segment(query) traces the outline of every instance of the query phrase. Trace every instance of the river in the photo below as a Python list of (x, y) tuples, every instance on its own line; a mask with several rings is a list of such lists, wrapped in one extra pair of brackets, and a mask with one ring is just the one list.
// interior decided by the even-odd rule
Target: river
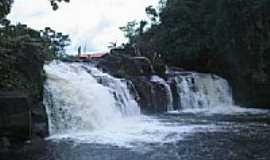
[[(44, 85), (45, 89), (44, 102), (48, 113), (50, 137), (27, 145), (21, 150), (15, 151), (3, 159), (8, 160), (8, 156), (16, 159), (51, 160), (256, 160), (267, 160), (270, 156), (270, 114), (269, 110), (249, 109), (241, 108), (233, 104), (229, 86), (225, 80), (217, 77), (203, 75), (203, 77), (195, 75), (182, 78), (173, 78), (178, 81), (180, 104), (182, 108), (172, 106), (172, 97), (168, 98), (168, 111), (160, 114), (143, 114), (133, 95), (129, 92), (128, 83), (122, 79), (118, 79), (100, 71), (91, 65), (83, 65), (78, 63), (70, 64), (59, 62), (54, 62), (44, 68), (47, 74), (47, 81)], [(159, 81), (161, 85), (167, 82), (155, 76), (152, 81)], [(165, 89), (170, 92), (170, 85), (166, 84)]]

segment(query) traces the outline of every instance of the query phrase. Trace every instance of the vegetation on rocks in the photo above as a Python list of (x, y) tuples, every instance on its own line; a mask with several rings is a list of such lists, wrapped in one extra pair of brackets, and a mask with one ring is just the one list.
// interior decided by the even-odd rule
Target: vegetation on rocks
[(130, 42), (122, 46), (131, 53), (137, 55), (142, 55), (151, 59), (155, 63), (164, 63), (170, 66), (174, 66), (188, 70), (193, 70), (203, 72), (209, 72), (218, 74), (229, 79), (234, 91), (234, 95), (237, 102), (242, 105), (249, 106), (270, 106), (269, 94), (270, 86), (270, 3), (268, 0), (170, 0), (161, 0), (158, 9), (151, 7), (147, 7), (146, 12), (150, 20), (150, 26), (143, 23), (130, 22), (126, 26), (121, 28)]
[[(43, 66), (46, 61), (52, 61), (50, 60), (61, 58), (65, 56), (65, 48), (70, 42), (69, 36), (59, 33), (48, 27), (43, 30), (39, 31), (29, 28), (27, 25), (21, 24), (12, 25), (6, 16), (10, 11), (13, 0), (0, 0), (0, 107), (1, 105), (0, 112), (0, 140), (3, 135), (5, 139), (12, 140), (16, 137), (16, 141), (22, 141), (26, 139), (39, 136), (42, 137), (46, 136), (48, 132), (46, 114), (43, 104), (42, 106), (43, 94), (43, 84), (45, 77), (43, 71)], [(54, 1), (50, 1), (54, 10), (55, 8), (54, 4), (58, 4)]]
[[(70, 40), (68, 36), (57, 32), (48, 27), (41, 31), (37, 31), (28, 27), (23, 24), (12, 25), (9, 20), (5, 19), (4, 16), (9, 12), (12, 1), (5, 1), (5, 0), (0, 3), (6, 7), (0, 9), (1, 16), (0, 27), (0, 63), (0, 88), (9, 90), (12, 89), (33, 89), (35, 94), (39, 93), (40, 88), (42, 88), (42, 83), (36, 86), (36, 84), (30, 82), (37, 82), (35, 81), (28, 81), (33, 77), (33, 73), (41, 74), (42, 68), (44, 62), (50, 60), (63, 57), (64, 55), (64, 48), (69, 44)], [(27, 66), (31, 66), (32, 63), (37, 67), (31, 68), (32, 67), (27, 68)]]

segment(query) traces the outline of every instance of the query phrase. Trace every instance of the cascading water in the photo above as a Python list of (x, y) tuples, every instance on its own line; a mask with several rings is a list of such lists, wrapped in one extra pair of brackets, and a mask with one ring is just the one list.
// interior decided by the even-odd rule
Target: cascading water
[(140, 114), (140, 109), (137, 103), (134, 98), (130, 93), (128, 86), (128, 83), (131, 83), (130, 86), (133, 83), (122, 79), (118, 79), (111, 76), (100, 71), (96, 68), (92, 66), (86, 65), (82, 67), (85, 68), (89, 74), (91, 74), (96, 79), (98, 83), (102, 84), (104, 86), (108, 87), (113, 95), (117, 105), (121, 110), (123, 116), (139, 116)]
[[(119, 146), (131, 147), (136, 144), (145, 143), (164, 143), (173, 142), (182, 138), (182, 134), (193, 132), (196, 128), (200, 129), (206, 127), (193, 125), (183, 126), (173, 123), (164, 123), (153, 117), (145, 116), (141, 115), (139, 107), (131, 94), (129, 93), (127, 81), (115, 78), (107, 74), (103, 73), (89, 64), (77, 63), (66, 63), (55, 61), (44, 67), (47, 75), (47, 80), (44, 86), (45, 88), (44, 103), (46, 107), (49, 121), (50, 135), (50, 139), (63, 139), (67, 138), (76, 142), (91, 143), (111, 144)], [(157, 78), (151, 79), (160, 83), (165, 83)]]
[(165, 80), (160, 77), (156, 75), (155, 75), (151, 77), (151, 82), (155, 82), (160, 84), (164, 86), (165, 88), (165, 90), (167, 97), (166, 96), (167, 100), (166, 101), (168, 102), (167, 107), (167, 111), (171, 111), (175, 110), (173, 108), (173, 97), (171, 89), (169, 85)]
[[(173, 143), (180, 140), (186, 135), (197, 131), (204, 132), (217, 131), (217, 126), (210, 124), (193, 124), (188, 121), (185, 123), (178, 123), (174, 120), (166, 120), (158, 116), (145, 116), (141, 114), (139, 107), (133, 96), (131, 95), (129, 90), (130, 82), (122, 79), (118, 79), (102, 72), (89, 64), (79, 63), (66, 63), (55, 61), (43, 67), (47, 75), (47, 79), (44, 85), (45, 90), (44, 99), (49, 121), (50, 136), (48, 140), (66, 140), (78, 143), (85, 143), (107, 145), (114, 145), (122, 147), (132, 147), (156, 143), (162, 144), (165, 143)], [(226, 80), (216, 76), (204, 74), (192, 73), (179, 73), (167, 79), (169, 83), (157, 76), (152, 76), (150, 80), (153, 83), (162, 85), (161, 89), (168, 96), (160, 97), (168, 102), (168, 111), (172, 110), (172, 101), (176, 101), (180, 103), (178, 110), (184, 109), (210, 108), (222, 105), (227, 109), (229, 105), (233, 105), (230, 88)], [(177, 112), (181, 114), (185, 112)]]
[(215, 75), (208, 74), (194, 73), (190, 72), (186, 73), (182, 72), (174, 76), (169, 79), (171, 86), (174, 87), (175, 93), (177, 98), (174, 99), (178, 105), (176, 108), (179, 110), (192, 109), (204, 109), (208, 108), (209, 109), (222, 106), (226, 107), (228, 106), (232, 106), (233, 102), (231, 90), (227, 81), (224, 79)]
[[(126, 116), (136, 116), (140, 115), (140, 110), (137, 104), (130, 94), (125, 83), (122, 83), (120, 79), (115, 79), (108, 75), (102, 73), (93, 67), (90, 67), (86, 65), (76, 63), (72, 64), (68, 64), (60, 62), (54, 62), (44, 67), (47, 74), (47, 80), (45, 84), (45, 89), (46, 93), (44, 98), (49, 118), (50, 133), (53, 134), (71, 132), (75, 132), (78, 130), (92, 130), (101, 128), (108, 124), (118, 120)], [(96, 76), (99, 77), (102, 83), (106, 83), (107, 87), (98, 83)], [(87, 73), (86, 67), (89, 69)]]

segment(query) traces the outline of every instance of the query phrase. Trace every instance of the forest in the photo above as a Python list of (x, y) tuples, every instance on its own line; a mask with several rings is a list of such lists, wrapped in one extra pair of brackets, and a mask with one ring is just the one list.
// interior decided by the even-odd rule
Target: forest
[(187, 70), (194, 70), (194, 71), (215, 73), (229, 79), (231, 84), (236, 91), (235, 98), (245, 105), (254, 105), (261, 106), (269, 104), (268, 98), (270, 85), (270, 1), (266, 0), (169, 0), (165, 1), (161, 0), (157, 8), (150, 6), (146, 8), (146, 12), (150, 20), (150, 23), (143, 20), (138, 22), (136, 21), (129, 22), (126, 26), (120, 28), (129, 40), (129, 42), (120, 47), (128, 51), (127, 53), (149, 57), (155, 64), (164, 64), (170, 66), (178, 67)]
[[(0, 160), (129, 160), (214, 160), (218, 159), (257, 160), (270, 159), (270, 135), (270, 0), (151, 0), (138, 0), (134, 1), (118, 0), (47, 0), (38, 0), (0, 0)], [(107, 52), (100, 51), (100, 46), (107, 47), (107, 40), (112, 42), (114, 37), (117, 41), (109, 43)], [(129, 16), (138, 16), (137, 20), (129, 21)], [(22, 14), (28, 6), (30, 13)], [(130, 12), (129, 7), (137, 8)], [(121, 46), (116, 42), (122, 41)], [(19, 18), (21, 22), (16, 22)]]
[[(119, 47), (115, 45), (111, 46), (112, 49), (119, 48), (125, 50), (120, 53), (135, 56), (144, 56), (149, 58), (156, 68), (163, 65), (180, 68), (186, 70), (190, 70), (217, 74), (229, 80), (235, 93), (234, 97), (239, 104), (246, 106), (256, 106), (260, 107), (269, 105), (269, 101), (267, 97), (270, 91), (270, 12), (270, 1), (265, 0), (176, 0), (160, 0), (158, 7), (149, 6), (145, 10), (149, 20), (134, 21), (128, 22), (126, 26), (120, 27), (124, 34), (128, 38), (128, 42)], [(66, 56), (64, 48), (70, 44), (70, 40), (68, 36), (57, 32), (48, 27), (41, 31), (37, 31), (28, 27), (23, 24), (12, 25), (5, 17), (10, 11), (13, 1), (11, 0), (1, 0), (1, 8), (0, 13), (1, 21), (0, 36), (1, 56), (3, 57), (13, 50), (24, 50), (28, 47), (36, 49), (38, 54), (34, 54), (42, 61)], [(57, 10), (61, 1), (50, 0), (47, 5), (51, 4), (53, 10)], [(6, 85), (6, 82), (2, 81), (2, 86)]]
[[(32, 73), (26, 74), (29, 71), (28, 67), (21, 67), (34, 63), (39, 67), (34, 68), (30, 68), (31, 71), (35, 73), (35, 69), (40, 69), (46, 61), (60, 58), (66, 56), (64, 48), (70, 44), (70, 40), (68, 35), (64, 35), (62, 32), (57, 32), (49, 27), (47, 27), (42, 30), (36, 30), (29, 27), (25, 24), (17, 23), (19, 24), (11, 24), (10, 20), (7, 19), (6, 16), (11, 10), (12, 4), (14, 3), (13, 0), (1, 0), (0, 3), (0, 56), (0, 87), (2, 90), (23, 89), (31, 89), (35, 88), (34, 91), (39, 90), (43, 86), (35, 87), (28, 80)], [(58, 6), (56, 1), (50, 1), (53, 9), (57, 9)], [(28, 77), (24, 76), (28, 74)], [(36, 82), (33, 79), (32, 82)], [(41, 94), (39, 93), (33, 93), (36, 94)]]

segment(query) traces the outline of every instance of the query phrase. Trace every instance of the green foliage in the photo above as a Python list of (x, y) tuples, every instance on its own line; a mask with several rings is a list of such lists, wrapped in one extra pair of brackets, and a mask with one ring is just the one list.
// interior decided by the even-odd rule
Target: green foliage
[(130, 21), (132, 22), (128, 22), (126, 26), (122, 27), (120, 27), (120, 29), (124, 34), (125, 37), (128, 38), (130, 44), (131, 42), (131, 44), (135, 43), (136, 36), (138, 35), (138, 31), (137, 33), (138, 29), (137, 30), (138, 23), (135, 21)]
[[(160, 2), (160, 6), (158, 11), (151, 6), (146, 8), (146, 12), (151, 21), (155, 21), (159, 18), (159, 23), (152, 23), (152, 26), (142, 34), (135, 34), (139, 27), (133, 23), (128, 24), (124, 29), (126, 37), (130, 39), (129, 45), (136, 46), (146, 56), (150, 58), (156, 53), (160, 54), (164, 61), (171, 65), (193, 69), (197, 67), (203, 68), (220, 67), (237, 66), (244, 65), (258, 71), (264, 71), (267, 62), (264, 59), (269, 50), (270, 34), (270, 1), (266, 0), (202, 0), (164, 0)], [(217, 59), (222, 61), (219, 65)]]
[(49, 0), (53, 9), (53, 10), (57, 10), (59, 7), (58, 3), (65, 2), (70, 2), (70, 0)]
[(4, 20), (0, 29), (0, 90), (27, 90), (31, 91), (31, 94), (35, 96), (41, 96), (42, 94), (43, 83), (42, 72), (44, 62), (50, 60), (63, 57), (64, 52), (64, 48), (69, 42), (68, 36), (57, 33), (51, 29), (47, 28), (42, 32), (34, 30), (22, 24), (10, 25), (10, 22), (8, 20)]
[(13, 3), (13, 0), (0, 0), (0, 19), (4, 17), (9, 13), (11, 8), (11, 4)]
[[(0, 19), (4, 18), (10, 11), (11, 9), (12, 3), (13, 5), (14, 0), (0, 0)], [(51, 5), (53, 10), (57, 10), (59, 7), (59, 5), (58, 4), (62, 2), (67, 2), (67, 3), (71, 1), (69, 0), (47, 0), (49, 1)]]
[(45, 30), (40, 31), (41, 33), (40, 35), (42, 40), (45, 47), (49, 49), (49, 53), (50, 59), (61, 58), (65, 56), (65, 47), (69, 45), (70, 45), (70, 40), (68, 35), (63, 35), (62, 33), (58, 32), (56, 32), (52, 29), (48, 27), (46, 27)]
[(20, 24), (14, 25), (10, 25), (10, 21), (6, 20), (1, 23), (6, 25), (2, 26), (4, 27), (0, 27), (0, 48), (4, 49), (13, 50), (18, 50), (26, 48), (28, 46), (32, 46), (33, 50), (35, 48), (39, 50), (37, 53), (39, 57), (43, 60), (49, 60), (63, 57), (65, 52), (64, 48), (69, 45), (70, 40), (68, 36), (61, 33), (57, 33), (53, 30), (49, 28), (45, 28), (45, 30), (43, 31), (37, 31), (27, 27), (26, 25)]
[[(0, 0), (0, 88), (2, 92), (6, 90), (10, 91), (22, 91), (28, 93), (38, 104), (38, 101), (42, 101), (42, 96), (44, 76), (43, 72), (43, 65), (46, 61), (51, 60), (57, 58), (62, 58), (64, 55), (64, 49), (70, 42), (69, 36), (58, 33), (53, 30), (49, 28), (46, 28), (42, 31), (37, 31), (28, 27), (23, 24), (11, 25), (10, 21), (5, 18), (5, 17), (10, 11), (13, 1), (14, 0)], [(56, 2), (61, 2), (61, 0), (57, 0), (53, 1), (49, 0), (55, 10), (58, 7)]]
[[(157, 19), (159, 23), (151, 23), (151, 27), (140, 34), (135, 34), (139, 26), (133, 26), (130, 36), (126, 36), (131, 39), (125, 46), (127, 50), (134, 50), (139, 51), (143, 55), (155, 62), (156, 55), (160, 56), (159, 63), (166, 63), (167, 65), (180, 67), (189, 70), (194, 70), (202, 72), (212, 72), (228, 78), (234, 89), (238, 91), (242, 91), (248, 95), (252, 94), (258, 98), (254, 100), (259, 102), (262, 95), (254, 91), (257, 87), (266, 86), (270, 86), (270, 0), (161, 0), (158, 9), (149, 6), (146, 11), (150, 20), (154, 21)], [(244, 103), (250, 97), (246, 97), (242, 99)], [(242, 96), (236, 95), (237, 99)], [(270, 101), (264, 101), (263, 103), (269, 102), (269, 106)]]
[(152, 23), (156, 23), (157, 22), (158, 14), (156, 10), (153, 6), (149, 6), (145, 9), (147, 16), (148, 16)]
[[(68, 36), (61, 33), (56, 32), (48, 27), (41, 31), (36, 31), (22, 24), (15, 25), (11, 25), (9, 20), (4, 18), (10, 11), (13, 0), (0, 0), (0, 26), (0, 40), (0, 49), (6, 49), (11, 50), (23, 48), (27, 45), (30, 45), (36, 48), (39, 47), (42, 52), (38, 52), (43, 54), (41, 56), (45, 60), (49, 60), (63, 57), (65, 52), (64, 48), (70, 44), (70, 40)], [(49, 0), (54, 10), (58, 8), (57, 4), (63, 1), (65, 2), (69, 2), (69, 0)]]

